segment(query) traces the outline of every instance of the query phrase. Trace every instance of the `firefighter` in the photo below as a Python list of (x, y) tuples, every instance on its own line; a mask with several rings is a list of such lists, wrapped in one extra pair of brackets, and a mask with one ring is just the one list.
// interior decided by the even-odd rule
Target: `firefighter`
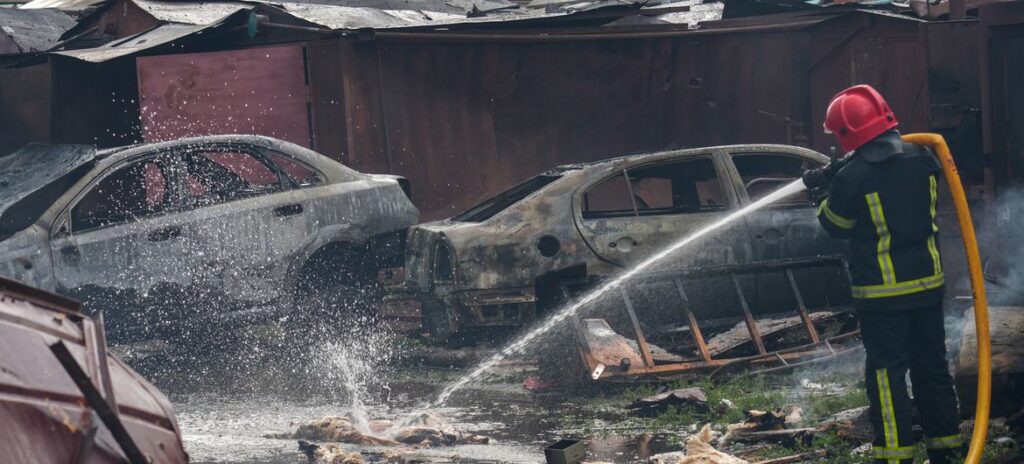
[(958, 412), (953, 382), (947, 367), (943, 313), (944, 276), (939, 252), (936, 219), (937, 185), (941, 169), (936, 158), (924, 147), (903, 142), (897, 129), (898, 121), (881, 95), (869, 85), (856, 85), (837, 94), (828, 107), (824, 124), (826, 132), (834, 134), (847, 154), (842, 160), (803, 174), (808, 187), (827, 188), (827, 195), (817, 209), (818, 220), (833, 238), (849, 239), (851, 291), (866, 353), (865, 378), (870, 407), (869, 415), (874, 431), (873, 456), (877, 462), (893, 464), (912, 463), (915, 440), (912, 430), (911, 400), (906, 379), (908, 372), (931, 464), (951, 463), (962, 450)]

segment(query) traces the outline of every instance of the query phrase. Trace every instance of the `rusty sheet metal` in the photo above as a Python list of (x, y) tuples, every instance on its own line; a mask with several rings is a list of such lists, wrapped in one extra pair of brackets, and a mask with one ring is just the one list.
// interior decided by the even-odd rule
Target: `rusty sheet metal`
[[(697, 31), (665, 26), (580, 30), (559, 34), (553, 31), (448, 33), (379, 32), (377, 44), (350, 45), (360, 61), (355, 72), (343, 73), (348, 117), (363, 119), (348, 129), (361, 134), (348, 140), (348, 155), (354, 166), (363, 170), (362, 161), (410, 177), (424, 220), (448, 217), (538, 172), (563, 163), (593, 160), (621, 154), (693, 146), (745, 143), (805, 144), (826, 153), (834, 141), (820, 130), (825, 105), (837, 90), (861, 81), (877, 84), (890, 98), (907, 130), (927, 130), (929, 105), (926, 43), (920, 35), (921, 22), (860, 11), (836, 16), (797, 14), (706, 23)], [(379, 74), (360, 68), (377, 65)]]
[[(664, 340), (677, 344), (681, 354), (674, 359), (651, 357), (647, 337), (656, 338), (666, 333), (647, 334), (635, 316), (626, 288), (619, 289), (621, 305), (628, 314), (636, 339), (635, 343), (620, 335), (602, 319), (588, 319), (576, 324), (579, 352), (585, 367), (593, 380), (605, 380), (616, 377), (634, 378), (655, 375), (666, 375), (750, 365), (760, 366), (775, 365), (774, 369), (787, 368), (797, 364), (828, 358), (848, 351), (853, 348), (835, 345), (858, 337), (854, 316), (845, 307), (833, 307), (807, 315), (799, 287), (793, 285), (796, 307), (791, 314), (769, 313), (760, 307), (755, 319), (744, 297), (738, 278), (773, 273), (790, 275), (793, 270), (831, 266), (846, 270), (845, 261), (839, 257), (774, 260), (736, 266), (706, 266), (673, 271), (644, 272), (630, 287), (637, 293), (649, 292), (660, 282), (676, 282), (712, 276), (729, 276), (735, 283), (744, 318), (729, 317), (736, 309), (722, 308), (720, 302), (714, 305), (715, 319), (704, 319), (705, 328), (697, 320), (690, 324), (690, 335), (694, 340), (693, 344), (682, 343), (669, 337)], [(720, 326), (724, 320), (731, 323), (708, 340), (705, 349), (701, 334), (710, 326)], [(679, 300), (688, 301), (680, 286)], [(668, 302), (674, 298), (661, 298)], [(568, 294), (567, 286), (562, 292)]]
[(104, 2), (106, 0), (33, 0), (20, 6), (19, 9), (37, 9), (50, 8), (68, 11), (81, 11), (92, 7)]
[(208, 28), (207, 26), (199, 25), (173, 24), (163, 24), (150, 30), (126, 39), (113, 41), (100, 47), (53, 52), (56, 54), (93, 63), (100, 63), (164, 45), (183, 38)]
[(0, 141), (0, 155), (6, 154), (19, 148), (30, 141), (51, 141), (51, 105), (52, 101), (51, 86), (51, 68), (48, 62), (20, 68), (0, 69), (0, 103)]
[(113, 463), (123, 462), (123, 453), (111, 434), (87, 406), (78, 388), (48, 348), (51, 344), (62, 340), (107, 402), (113, 406), (134, 442), (152, 462), (185, 463), (188, 459), (180, 438), (180, 432), (169, 401), (158, 390), (116, 358), (107, 355), (102, 331), (92, 320), (77, 313), (77, 303), (0, 278), (0, 372), (0, 390), (3, 394), (0, 404), (0, 443), (9, 462), (58, 462)]
[(1024, 107), (1024, 86), (1020, 86), (1024, 73), (1024, 65), (1017, 57), (1024, 46), (1024, 4), (1017, 2), (984, 5), (979, 10), (984, 30), (982, 35), (987, 54), (983, 56), (981, 84), (983, 93), (983, 108), (984, 152), (990, 154), (989, 162), (997, 185), (1006, 186), (1020, 181), (1024, 176), (1024, 112), (1019, 109)]
[(130, 0), (157, 20), (173, 23), (197, 25), (211, 25), (219, 22), (238, 11), (251, 10), (253, 6), (245, 3), (226, 1), (178, 2), (173, 2), (146, 0)]
[(137, 59), (139, 91), (144, 140), (148, 142), (170, 140), (187, 136), (241, 133), (261, 134), (289, 141), (305, 147), (311, 147), (309, 125), (308, 88), (306, 84), (304, 51), (301, 45), (292, 45), (194, 54), (142, 57)]
[[(75, 20), (62, 11), (54, 10), (26, 10), (11, 8), (0, 8), (0, 54), (11, 53), (25, 53), (45, 51), (56, 45), (63, 33), (75, 25)], [(4, 43), (13, 44), (13, 49), (8, 49)]]
[[(385, 131), (389, 170), (410, 177), (424, 221), (450, 216), (534, 174), (560, 164), (594, 160), (625, 153), (656, 151), (677, 147), (752, 142), (786, 143), (787, 131), (758, 112), (789, 115), (800, 114), (798, 70), (775, 62), (796, 59), (802, 38), (782, 31), (755, 35), (534, 43), (467, 43), (456, 46), (440, 43), (389, 43), (378, 47), (383, 122), (377, 125)], [(760, 70), (756, 75), (743, 71), (753, 63)], [(357, 159), (362, 147), (349, 149)]]
[(365, 27), (376, 28), (404, 27), (418, 25), (446, 24), (463, 20), (466, 16), (451, 13), (359, 7), (355, 7), (319, 4), (291, 3), (279, 3), (280, 7), (288, 13), (301, 19), (333, 29), (356, 29)]

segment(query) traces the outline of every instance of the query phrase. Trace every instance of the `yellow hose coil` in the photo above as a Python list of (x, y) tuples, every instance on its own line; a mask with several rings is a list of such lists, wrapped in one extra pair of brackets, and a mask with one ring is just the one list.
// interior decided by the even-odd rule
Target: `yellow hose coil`
[(975, 231), (961, 181), (951, 153), (942, 135), (927, 133), (917, 133), (902, 136), (905, 142), (931, 147), (940, 162), (954, 202), (961, 230), (972, 286), (977, 337), (978, 369), (977, 392), (974, 427), (969, 450), (965, 462), (969, 464), (977, 464), (981, 462), (987, 436), (991, 399), (991, 354), (987, 298), (984, 286), (982, 269)]

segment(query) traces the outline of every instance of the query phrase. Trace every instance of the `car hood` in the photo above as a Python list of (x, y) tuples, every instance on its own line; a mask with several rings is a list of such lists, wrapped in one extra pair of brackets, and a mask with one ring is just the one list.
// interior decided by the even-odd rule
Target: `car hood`
[(95, 161), (97, 154), (95, 147), (83, 145), (64, 145), (30, 144), (12, 153), (0, 158), (0, 240), (4, 240), (13, 234), (31, 225), (75, 182), (86, 172)]

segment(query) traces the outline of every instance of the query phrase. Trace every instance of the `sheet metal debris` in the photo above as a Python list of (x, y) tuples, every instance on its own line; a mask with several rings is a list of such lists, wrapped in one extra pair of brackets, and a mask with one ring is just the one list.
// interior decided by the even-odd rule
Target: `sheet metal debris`
[(7, 54), (40, 52), (48, 50), (58, 43), (60, 38), (64, 33), (75, 25), (75, 20), (62, 11), (46, 9), (27, 10), (11, 8), (0, 8), (0, 55)]
[(692, 406), (699, 410), (709, 410), (707, 395), (700, 387), (690, 387), (663, 392), (647, 397), (639, 399), (626, 408), (638, 414), (647, 415), (656, 415), (662, 413), (671, 407)]
[(55, 462), (116, 463), (125, 460), (123, 448), (93, 410), (72, 378), (48, 347), (54, 344), (62, 344), (80, 369), (117, 416), (132, 441), (149, 462), (186, 463), (187, 458), (171, 405), (164, 395), (115, 357), (108, 355), (102, 321), (95, 321), (79, 313), (76, 302), (1, 278), (0, 280), (0, 348), (0, 388), (5, 392), (0, 402), (0, 447), (11, 462)]
[(155, 28), (130, 38), (111, 42), (100, 47), (74, 50), (58, 51), (56, 54), (94, 63), (101, 63), (117, 58), (130, 55), (173, 42), (209, 28), (211, 26), (180, 24), (164, 24)]
[[(713, 375), (722, 369), (753, 365), (774, 370), (787, 369), (810, 362), (816, 362), (855, 350), (854, 346), (842, 344), (859, 336), (852, 316), (842, 308), (813, 312), (808, 309), (793, 274), (794, 270), (825, 265), (846, 269), (844, 258), (838, 256), (781, 260), (746, 265), (699, 268), (679, 271), (651, 273), (637, 285), (647, 288), (662, 282), (675, 283), (693, 342), (689, 353), (679, 359), (667, 360), (664, 354), (656, 357), (629, 295), (631, 288), (619, 289), (622, 305), (636, 337), (637, 349), (631, 346), (602, 320), (577, 321), (575, 325), (580, 354), (587, 370), (593, 380), (607, 380), (618, 377), (630, 378), (678, 374), (692, 371), (711, 370)], [(742, 314), (731, 328), (705, 341), (705, 331), (682, 290), (683, 280), (724, 275), (734, 283), (740, 307), (732, 314)], [(796, 315), (779, 317), (778, 313), (758, 311), (762, 316), (755, 318), (740, 284), (740, 277), (761, 275), (768, 273), (782, 273), (790, 283), (796, 305)], [(562, 292), (568, 297), (568, 287), (563, 285)]]
[(198, 25), (210, 25), (218, 23), (238, 11), (251, 10), (253, 6), (245, 3), (228, 1), (174, 2), (147, 0), (132, 0), (132, 2), (158, 20), (172, 23)]

